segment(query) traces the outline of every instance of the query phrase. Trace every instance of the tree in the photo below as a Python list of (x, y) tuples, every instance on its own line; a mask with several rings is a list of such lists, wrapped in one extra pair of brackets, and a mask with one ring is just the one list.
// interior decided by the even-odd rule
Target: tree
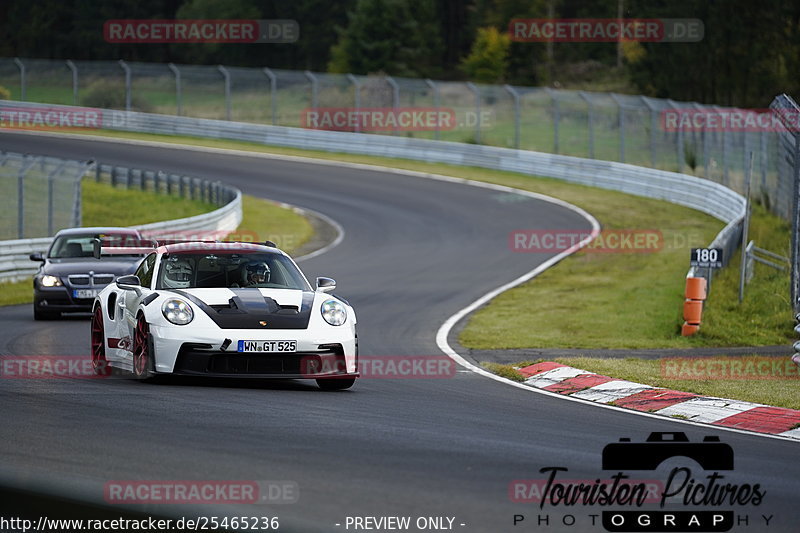
[(330, 72), (364, 74), (382, 72), (394, 75), (416, 77), (431, 76), (439, 70), (439, 58), (441, 54), (441, 40), (436, 21), (435, 3), (431, 0), (358, 0), (355, 9), (349, 16), (349, 22), (346, 28), (339, 28), (339, 41), (331, 48), (331, 59), (328, 66)]
[(508, 59), (511, 41), (508, 33), (501, 33), (495, 27), (479, 28), (469, 55), (461, 62), (461, 69), (473, 80), (486, 83), (495, 83), (504, 80), (508, 67)]

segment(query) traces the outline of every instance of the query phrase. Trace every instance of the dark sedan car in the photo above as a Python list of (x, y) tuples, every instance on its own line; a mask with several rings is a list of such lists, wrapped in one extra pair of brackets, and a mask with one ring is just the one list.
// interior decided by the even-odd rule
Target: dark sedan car
[(33, 281), (34, 291), (34, 319), (41, 320), (58, 318), (62, 312), (91, 312), (92, 304), (97, 293), (119, 276), (133, 273), (142, 257), (141, 255), (118, 255), (96, 259), (93, 255), (94, 241), (99, 238), (105, 241), (116, 241), (123, 245), (128, 242), (139, 242), (142, 236), (134, 229), (113, 227), (68, 228), (57, 233), (46, 255), (39, 253), (31, 254), (30, 260), (43, 262)]

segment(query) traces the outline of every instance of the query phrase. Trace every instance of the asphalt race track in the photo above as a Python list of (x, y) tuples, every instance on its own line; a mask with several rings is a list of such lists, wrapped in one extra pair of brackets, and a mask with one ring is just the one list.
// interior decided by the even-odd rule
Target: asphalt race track
[[(602, 447), (625, 436), (641, 442), (652, 432), (685, 432), (694, 443), (714, 434), (734, 448), (735, 466), (719, 484), (758, 485), (766, 492), (760, 505), (727, 502), (714, 509), (733, 510), (739, 523), (734, 531), (799, 531), (797, 505), (800, 481), (797, 443), (629, 414), (521, 390), (463, 370), (454, 377), (439, 379), (360, 379), (350, 392), (322, 393), (313, 382), (238, 382), (170, 381), (160, 385), (124, 380), (0, 380), (0, 450), (5, 482), (21, 487), (71, 487), (70, 493), (103, 501), (103, 485), (112, 480), (281, 480), (296, 483), (300, 500), (289, 505), (239, 505), (236, 514), (279, 516), (284, 531), (346, 531), (346, 516), (411, 516), (453, 517), (456, 531), (604, 531), (590, 516), (618, 508), (512, 503), (508, 487), (513, 480), (547, 478), (540, 468), (556, 466), (569, 469), (558, 478), (596, 480), (614, 475), (601, 469)], [(435, 331), (450, 316), (485, 293), (529, 271), (549, 256), (513, 253), (508, 248), (508, 233), (514, 229), (589, 228), (587, 221), (568, 209), (533, 199), (511, 201), (499, 191), (375, 171), (167, 148), (1, 133), (0, 149), (82, 159), (93, 158), (103, 163), (166, 170), (222, 180), (250, 194), (313, 209), (338, 221), (347, 232), (341, 245), (301, 264), (309, 279), (322, 274), (338, 280), (337, 293), (350, 301), (358, 312), (360, 354), (380, 356), (441, 355), (435, 343)], [(34, 323), (30, 305), (0, 308), (0, 355), (89, 354), (89, 324), (86, 318)], [(198, 512), (207, 515), (227, 513), (233, 507), (211, 504)], [(692, 461), (694, 481), (708, 484), (707, 473)], [(135, 507), (151, 513), (175, 513), (170, 506)], [(576, 524), (565, 526), (562, 516), (573, 515)], [(691, 510), (695, 507), (678, 504), (672, 510)], [(654, 472), (641, 472), (640, 479), (656, 477)], [(538, 517), (549, 516), (549, 524), (537, 524)], [(514, 514), (526, 517), (514, 527)], [(552, 305), (548, 302), (529, 302), (529, 306)], [(772, 516), (767, 528), (761, 515)]]

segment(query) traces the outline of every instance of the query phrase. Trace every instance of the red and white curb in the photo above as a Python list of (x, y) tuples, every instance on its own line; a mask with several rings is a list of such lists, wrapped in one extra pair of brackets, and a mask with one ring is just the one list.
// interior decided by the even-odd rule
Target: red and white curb
[(517, 369), (525, 378), (524, 384), (539, 389), (589, 401), (697, 422), (800, 439), (800, 410), (774, 407), (755, 403), (711, 397), (704, 397), (696, 394), (660, 388), (604, 376), (553, 362), (543, 362)]

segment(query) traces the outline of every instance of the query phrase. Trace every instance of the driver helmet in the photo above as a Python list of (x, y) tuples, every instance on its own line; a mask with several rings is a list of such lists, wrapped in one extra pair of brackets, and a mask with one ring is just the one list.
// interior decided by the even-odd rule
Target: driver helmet
[(262, 261), (252, 261), (246, 265), (245, 270), (244, 268), (245, 283), (251, 285), (257, 285), (270, 282), (270, 269), (266, 262)]
[(165, 267), (164, 284), (170, 288), (189, 288), (193, 274), (193, 268), (188, 260), (179, 258), (174, 258), (167, 261)]

